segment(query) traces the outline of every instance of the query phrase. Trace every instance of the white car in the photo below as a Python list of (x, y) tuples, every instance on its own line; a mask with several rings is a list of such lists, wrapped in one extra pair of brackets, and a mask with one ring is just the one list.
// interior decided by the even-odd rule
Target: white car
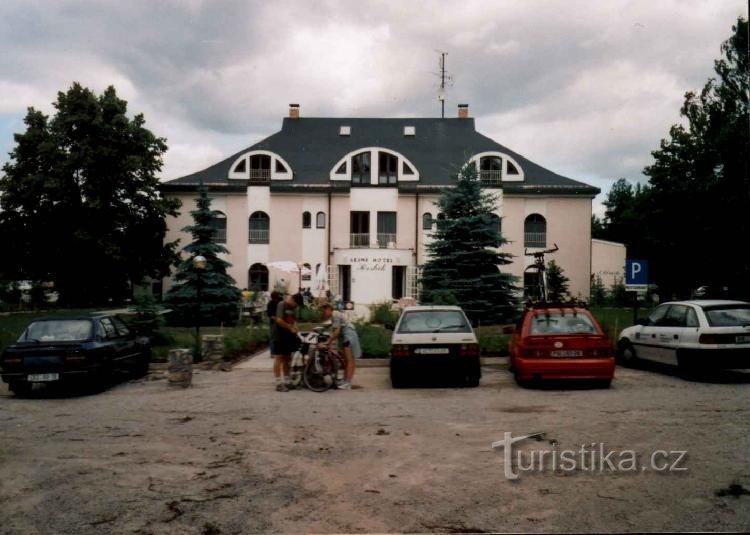
[(637, 359), (650, 360), (678, 366), (684, 373), (693, 374), (701, 370), (718, 369), (750, 368), (750, 303), (740, 301), (718, 300), (689, 300), (663, 303), (655, 308), (647, 319), (639, 321), (637, 325), (625, 329), (620, 333), (617, 350), (618, 360), (625, 365)]
[(391, 382), (394, 389), (406, 386), (418, 375), (424, 378), (432, 378), (441, 373), (452, 382), (467, 386), (478, 386), (481, 375), (478, 342), (470, 323), (461, 308), (454, 306), (414, 306), (404, 308), (393, 332), (390, 365)]

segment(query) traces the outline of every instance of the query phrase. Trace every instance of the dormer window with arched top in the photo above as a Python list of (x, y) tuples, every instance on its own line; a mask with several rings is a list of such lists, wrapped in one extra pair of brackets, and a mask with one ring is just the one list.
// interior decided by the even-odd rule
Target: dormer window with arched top
[(383, 147), (369, 147), (353, 151), (346, 155), (334, 165), (330, 173), (330, 179), (336, 181), (350, 181), (352, 186), (359, 185), (395, 185), (403, 181), (419, 181), (419, 173), (415, 165), (402, 154)]
[(504, 182), (524, 181), (524, 174), (522, 168), (511, 156), (500, 152), (484, 152), (473, 156), (470, 161), (476, 166), (478, 175), (483, 185), (490, 186), (499, 186)]
[(257, 186), (269, 185), (272, 180), (292, 180), (293, 173), (288, 163), (280, 156), (272, 152), (263, 150), (258, 150), (245, 153), (240, 156), (231, 164), (228, 179), (237, 179), (248, 180), (250, 185)]

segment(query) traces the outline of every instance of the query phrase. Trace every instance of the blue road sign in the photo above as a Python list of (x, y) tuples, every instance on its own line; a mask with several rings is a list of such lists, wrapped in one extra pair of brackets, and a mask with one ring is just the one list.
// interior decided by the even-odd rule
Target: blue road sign
[(648, 260), (628, 259), (626, 261), (626, 272), (625, 281), (626, 285), (648, 285)]

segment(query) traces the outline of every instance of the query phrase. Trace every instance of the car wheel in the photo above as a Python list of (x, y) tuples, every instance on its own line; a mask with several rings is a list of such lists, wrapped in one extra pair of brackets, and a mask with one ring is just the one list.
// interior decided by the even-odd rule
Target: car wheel
[(530, 381), (521, 378), (519, 374), (517, 372), (515, 373), (514, 374), (514, 379), (517, 385), (526, 388), (530, 386)]
[(694, 355), (684, 351), (677, 352), (678, 371), (683, 378), (692, 380), (698, 377), (700, 369)]
[(390, 371), (390, 376), (392, 388), (397, 389), (408, 387), (408, 383), (405, 376), (404, 370), (391, 366)]
[(148, 375), (151, 358), (151, 352), (147, 351), (142, 354), (136, 364), (133, 371), (135, 377), (138, 378)]
[(612, 379), (603, 379), (605, 380), (600, 380), (596, 381), (595, 385), (599, 388), (604, 389), (608, 389), (611, 387)]
[(16, 381), (8, 384), (8, 389), (17, 397), (26, 397), (30, 395), (32, 391), (33, 387), (33, 383), (30, 383), (22, 381)]
[(630, 342), (626, 339), (619, 341), (616, 353), (616, 359), (619, 364), (626, 366), (633, 366), (637, 362), (638, 358), (636, 351)]

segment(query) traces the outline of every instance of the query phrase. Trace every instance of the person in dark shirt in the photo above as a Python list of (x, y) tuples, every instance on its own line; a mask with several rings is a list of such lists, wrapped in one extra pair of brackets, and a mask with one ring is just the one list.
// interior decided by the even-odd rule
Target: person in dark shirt
[(274, 369), (277, 385), (275, 390), (284, 392), (288, 391), (290, 359), (291, 355), (300, 345), (300, 341), (297, 335), (298, 331), (296, 325), (295, 312), (297, 307), (302, 305), (302, 295), (298, 293), (293, 295), (287, 295), (285, 299), (278, 302), (274, 313), (271, 334), (275, 360)]
[(266, 306), (266, 313), (269, 324), (269, 348), (272, 357), (276, 355), (274, 342), (272, 336), (270, 336), (274, 329), (275, 322), (274, 320), (278, 303), (282, 300), (283, 296), (277, 291), (272, 291), (270, 294), (270, 299)]

